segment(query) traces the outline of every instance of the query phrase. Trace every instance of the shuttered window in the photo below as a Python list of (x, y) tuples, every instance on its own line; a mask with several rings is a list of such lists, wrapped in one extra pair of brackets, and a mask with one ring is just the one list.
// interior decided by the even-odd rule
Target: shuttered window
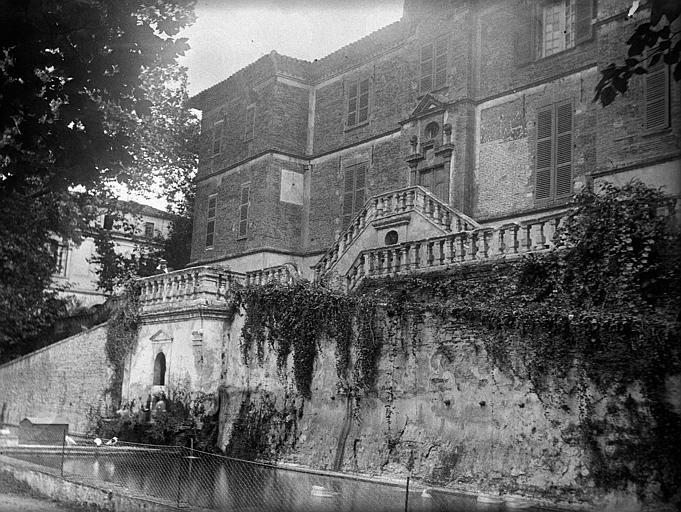
[(420, 74), (419, 89), (421, 93), (426, 93), (432, 90), (436, 90), (446, 85), (447, 79), (448, 49), (448, 40), (445, 38), (441, 38), (433, 43), (427, 44), (421, 48), (420, 57)]
[(648, 131), (656, 130), (665, 128), (669, 126), (669, 79), (668, 66), (661, 61), (654, 66), (651, 66), (645, 76), (645, 129)]
[(207, 249), (213, 247), (214, 243), (215, 223), (216, 213), (217, 199), (217, 195), (210, 195), (208, 201), (208, 207), (206, 229), (206, 235), (205, 244)]
[(238, 238), (243, 238), (247, 237), (248, 233), (248, 223), (250, 200), (250, 184), (243, 184), (241, 190), (240, 202), (239, 211), (239, 219)]
[(365, 123), (369, 118), (369, 88), (370, 82), (368, 78), (356, 80), (349, 84), (348, 91), (347, 117), (346, 126), (351, 127)]
[(255, 105), (249, 105), (246, 110), (246, 119), (243, 138), (244, 141), (252, 140), (254, 137), (255, 117), (256, 109)]
[(536, 158), (535, 181), (535, 198), (538, 202), (567, 197), (572, 194), (572, 168), (573, 124), (573, 108), (571, 100), (549, 106), (538, 111), (537, 118)]
[(363, 207), (366, 197), (366, 181), (367, 163), (361, 163), (350, 166), (345, 169), (342, 215), (343, 227), (347, 226), (355, 215)]

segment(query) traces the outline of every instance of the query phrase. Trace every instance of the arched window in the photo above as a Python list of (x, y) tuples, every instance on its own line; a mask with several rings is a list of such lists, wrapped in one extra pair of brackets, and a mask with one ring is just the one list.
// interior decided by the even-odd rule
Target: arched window
[(154, 365), (153, 385), (165, 385), (166, 359), (164, 353), (160, 352), (156, 357)]

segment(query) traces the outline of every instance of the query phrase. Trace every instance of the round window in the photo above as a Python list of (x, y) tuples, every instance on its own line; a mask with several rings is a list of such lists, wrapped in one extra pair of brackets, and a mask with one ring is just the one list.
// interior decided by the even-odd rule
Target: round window
[(439, 126), (437, 122), (432, 122), (425, 126), (425, 134), (426, 138), (432, 139), (436, 137), (438, 135), (439, 131)]
[(385, 244), (388, 245), (393, 245), (398, 243), (398, 235), (397, 231), (393, 230), (391, 230), (386, 233), (385, 238)]

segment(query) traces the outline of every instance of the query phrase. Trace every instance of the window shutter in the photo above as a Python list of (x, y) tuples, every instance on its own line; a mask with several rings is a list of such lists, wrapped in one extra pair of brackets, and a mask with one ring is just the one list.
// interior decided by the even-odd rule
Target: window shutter
[(520, 14), (518, 17), (516, 30), (515, 45), (516, 63), (519, 65), (526, 64), (536, 59), (536, 52), (539, 30), (540, 26), (539, 17), (541, 13), (535, 1), (524, 0), (519, 4)]
[(651, 130), (665, 128), (669, 125), (669, 91), (668, 70), (666, 65), (662, 61), (655, 66), (648, 69), (645, 80), (645, 130)]
[(592, 39), (593, 35), (592, 25), (593, 11), (593, 0), (575, 0), (575, 45)]
[(221, 148), (223, 129), (223, 122), (221, 121), (214, 124), (213, 139), (213, 155), (217, 155), (221, 153)]
[(569, 196), (572, 192), (572, 126), (573, 120), (572, 111), (573, 109), (571, 101), (566, 103), (558, 104), (556, 108), (556, 160), (555, 197), (562, 197)]
[(446, 204), (449, 203), (449, 177), (445, 171), (445, 166), (435, 169), (435, 185), (433, 191), (437, 198)]
[(206, 229), (206, 238), (205, 243), (206, 247), (212, 247), (214, 243), (215, 220), (216, 214), (217, 196), (214, 195), (209, 197), (208, 204), (207, 218)]
[(348, 107), (347, 122), (347, 126), (354, 126), (357, 122), (358, 98), (358, 87), (357, 83), (350, 84), (348, 95)]
[(352, 218), (354, 195), (354, 167), (348, 167), (345, 171), (342, 215), (343, 227), (347, 226)]
[(423, 93), (430, 91), (433, 87), (433, 44), (428, 44), (421, 48), (420, 65), (420, 92)]
[(537, 117), (537, 142), (536, 161), (535, 184), (535, 199), (540, 200), (550, 199), (551, 195), (551, 179), (552, 157), (553, 108), (549, 107), (538, 112)]
[(357, 213), (363, 206), (365, 201), (366, 173), (366, 165), (362, 164), (355, 167), (355, 189), (354, 202), (353, 215)]
[(246, 237), (248, 232), (248, 213), (250, 197), (250, 186), (243, 186), (241, 190), (241, 196), (239, 216), (239, 230), (238, 234), (239, 238)]
[(362, 123), (368, 120), (369, 108), (369, 79), (364, 79), (359, 84), (359, 105), (358, 120), (358, 124)]
[(447, 73), (448, 41), (447, 39), (441, 39), (437, 41), (435, 48), (435, 66), (434, 89), (438, 89), (446, 84), (447, 80)]
[(256, 110), (254, 105), (249, 105), (246, 110), (246, 120), (244, 133), (243, 140), (245, 141), (252, 140), (254, 136), (255, 116)]

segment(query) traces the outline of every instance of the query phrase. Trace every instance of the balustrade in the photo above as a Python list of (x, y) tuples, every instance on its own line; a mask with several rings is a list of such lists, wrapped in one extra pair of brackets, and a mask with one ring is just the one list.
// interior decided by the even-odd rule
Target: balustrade
[(315, 279), (320, 279), (323, 275), (334, 267), (337, 261), (371, 222), (389, 217), (414, 211), (418, 211), (436, 225), (447, 231), (471, 230), (479, 227), (477, 223), (468, 217), (452, 209), (420, 186), (416, 186), (397, 190), (375, 196), (368, 200), (363, 208), (339, 236), (334, 244), (315, 266)]
[(488, 227), (453, 233), (420, 241), (409, 241), (393, 246), (367, 250), (360, 253), (346, 276), (346, 286), (351, 290), (364, 278), (408, 273), (414, 271), (423, 271), (503, 258), (513, 259), (525, 253), (546, 251), (554, 247), (553, 237), (565, 213), (558, 214), (524, 221), (520, 223), (509, 223), (496, 228)]
[(242, 279), (242, 275), (223, 269), (215, 267), (194, 267), (190, 268), (143, 278), (139, 280), (140, 290), (140, 303), (143, 313), (159, 309), (181, 307), (191, 304), (209, 304), (226, 301), (233, 283)]

